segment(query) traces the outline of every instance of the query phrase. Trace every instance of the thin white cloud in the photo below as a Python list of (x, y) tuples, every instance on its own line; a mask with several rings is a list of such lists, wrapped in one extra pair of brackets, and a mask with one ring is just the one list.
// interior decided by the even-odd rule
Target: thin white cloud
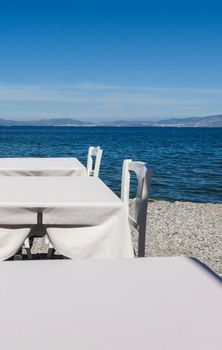
[(222, 89), (204, 89), (138, 86), (115, 86), (89, 82), (73, 84), (36, 85), (16, 84), (0, 84), (0, 116), (10, 118), (21, 118), (52, 117), (65, 117), (69, 116), (78, 117), (81, 119), (96, 119), (100, 120), (105, 119), (154, 119), (172, 117), (184, 117), (194, 115), (202, 115), (222, 113)]

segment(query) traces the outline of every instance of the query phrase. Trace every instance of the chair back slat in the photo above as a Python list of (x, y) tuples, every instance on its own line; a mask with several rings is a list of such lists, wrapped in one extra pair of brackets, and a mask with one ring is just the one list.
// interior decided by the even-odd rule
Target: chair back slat
[(100, 165), (103, 151), (102, 150), (99, 146), (96, 147), (90, 146), (88, 150), (87, 163), (87, 172), (88, 176), (93, 176), (98, 177), (99, 175)]

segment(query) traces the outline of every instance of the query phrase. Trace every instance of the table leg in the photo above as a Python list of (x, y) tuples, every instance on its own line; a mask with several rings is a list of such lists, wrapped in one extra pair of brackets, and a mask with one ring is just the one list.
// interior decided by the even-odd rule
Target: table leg
[(37, 224), (40, 225), (38, 224), (42, 225), (42, 220), (43, 222), (42, 217), (43, 217), (42, 212), (38, 212), (37, 215)]

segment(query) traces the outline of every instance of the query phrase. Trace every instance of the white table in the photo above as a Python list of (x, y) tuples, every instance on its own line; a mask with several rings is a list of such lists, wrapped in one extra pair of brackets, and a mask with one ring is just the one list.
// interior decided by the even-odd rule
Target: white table
[(37, 223), (37, 214), (42, 212), (43, 224), (50, 226), (47, 230), (48, 234), (53, 245), (58, 252), (70, 258), (96, 258), (133, 257), (133, 250), (126, 208), (124, 203), (99, 179), (95, 177), (82, 176), (84, 177), (0, 177), (0, 227), (16, 225), (32, 225)]
[(6, 350), (37, 350), (42, 349), (53, 350), (70, 349), (93, 350), (133, 350), (137, 349), (144, 350), (222, 350), (222, 334), (221, 330), (222, 318), (222, 283), (189, 258), (148, 258), (144, 259), (61, 261), (4, 262), (0, 264), (1, 287), (0, 292), (0, 321), (1, 327), (0, 348)]
[(70, 158), (0, 158), (0, 176), (79, 176), (86, 175), (86, 169), (82, 163), (76, 158)]

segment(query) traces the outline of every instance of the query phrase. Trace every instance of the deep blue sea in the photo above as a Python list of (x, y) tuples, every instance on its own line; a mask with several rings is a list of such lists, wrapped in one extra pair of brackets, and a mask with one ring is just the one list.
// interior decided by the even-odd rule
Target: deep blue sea
[(100, 145), (104, 151), (101, 167), (101, 177), (118, 195), (120, 190), (122, 160), (129, 158), (146, 162), (153, 172), (151, 198), (173, 200), (184, 200), (188, 201), (222, 203), (222, 128), (115, 128), (47, 127), (0, 127), (0, 157), (67, 157), (74, 156), (79, 158), (85, 165), (88, 147)]

